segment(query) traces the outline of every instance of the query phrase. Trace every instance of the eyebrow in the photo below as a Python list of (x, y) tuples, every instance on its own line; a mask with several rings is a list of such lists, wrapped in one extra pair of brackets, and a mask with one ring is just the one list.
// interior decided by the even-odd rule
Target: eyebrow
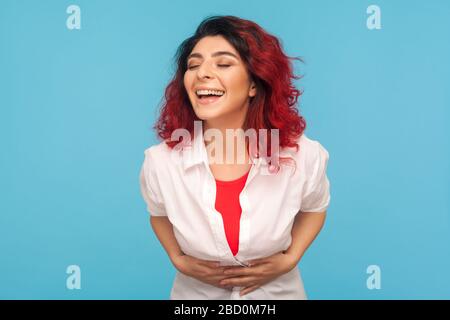
[[(227, 51), (217, 51), (212, 54), (211, 57), (223, 56), (224, 55), (231, 56), (239, 60), (238, 56), (237, 56), (231, 52)], [(199, 53), (192, 53), (187, 57), (187, 61), (188, 60), (192, 58), (203, 58), (203, 56)]]

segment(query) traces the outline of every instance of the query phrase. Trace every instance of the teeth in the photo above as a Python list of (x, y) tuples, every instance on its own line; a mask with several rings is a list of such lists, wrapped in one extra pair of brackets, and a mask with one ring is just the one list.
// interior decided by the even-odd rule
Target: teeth
[(205, 95), (211, 95), (222, 96), (224, 93), (224, 91), (218, 90), (198, 90), (197, 89), (196, 94), (200, 96)]

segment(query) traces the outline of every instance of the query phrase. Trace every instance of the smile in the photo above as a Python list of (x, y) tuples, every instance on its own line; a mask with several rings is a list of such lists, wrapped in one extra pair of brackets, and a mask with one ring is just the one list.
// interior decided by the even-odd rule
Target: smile
[(200, 104), (208, 104), (216, 102), (225, 94), (225, 91), (221, 90), (211, 90), (201, 89), (195, 91), (197, 97)]

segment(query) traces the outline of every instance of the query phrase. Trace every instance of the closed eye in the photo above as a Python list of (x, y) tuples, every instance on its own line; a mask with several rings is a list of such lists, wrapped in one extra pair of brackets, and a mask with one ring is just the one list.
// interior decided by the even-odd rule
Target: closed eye
[[(228, 64), (218, 64), (217, 66), (221, 68), (227, 68), (231, 66)], [(187, 69), (191, 70), (196, 68), (200, 66), (198, 65), (192, 65), (187, 67), (189, 68)]]

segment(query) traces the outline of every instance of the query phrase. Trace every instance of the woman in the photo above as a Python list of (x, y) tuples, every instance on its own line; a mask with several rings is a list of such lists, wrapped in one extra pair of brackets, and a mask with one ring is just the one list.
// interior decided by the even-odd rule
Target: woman
[[(147, 204), (153, 229), (178, 272), (171, 291), (171, 299), (306, 299), (306, 295), (297, 265), (306, 250), (322, 228), (330, 198), (326, 169), (329, 156), (327, 150), (317, 141), (309, 139), (303, 132), (306, 125), (295, 106), (301, 93), (292, 84), (294, 77), (290, 58), (285, 55), (277, 38), (266, 32), (256, 23), (231, 16), (216, 16), (205, 19), (199, 26), (194, 35), (183, 42), (176, 53), (178, 71), (166, 89), (160, 117), (155, 125), (162, 142), (146, 150), (140, 177), (142, 194)], [(254, 135), (247, 136), (246, 131), (256, 130), (256, 144)], [(226, 140), (228, 130), (235, 134)], [(259, 135), (265, 130), (269, 131), (267, 135)]]

